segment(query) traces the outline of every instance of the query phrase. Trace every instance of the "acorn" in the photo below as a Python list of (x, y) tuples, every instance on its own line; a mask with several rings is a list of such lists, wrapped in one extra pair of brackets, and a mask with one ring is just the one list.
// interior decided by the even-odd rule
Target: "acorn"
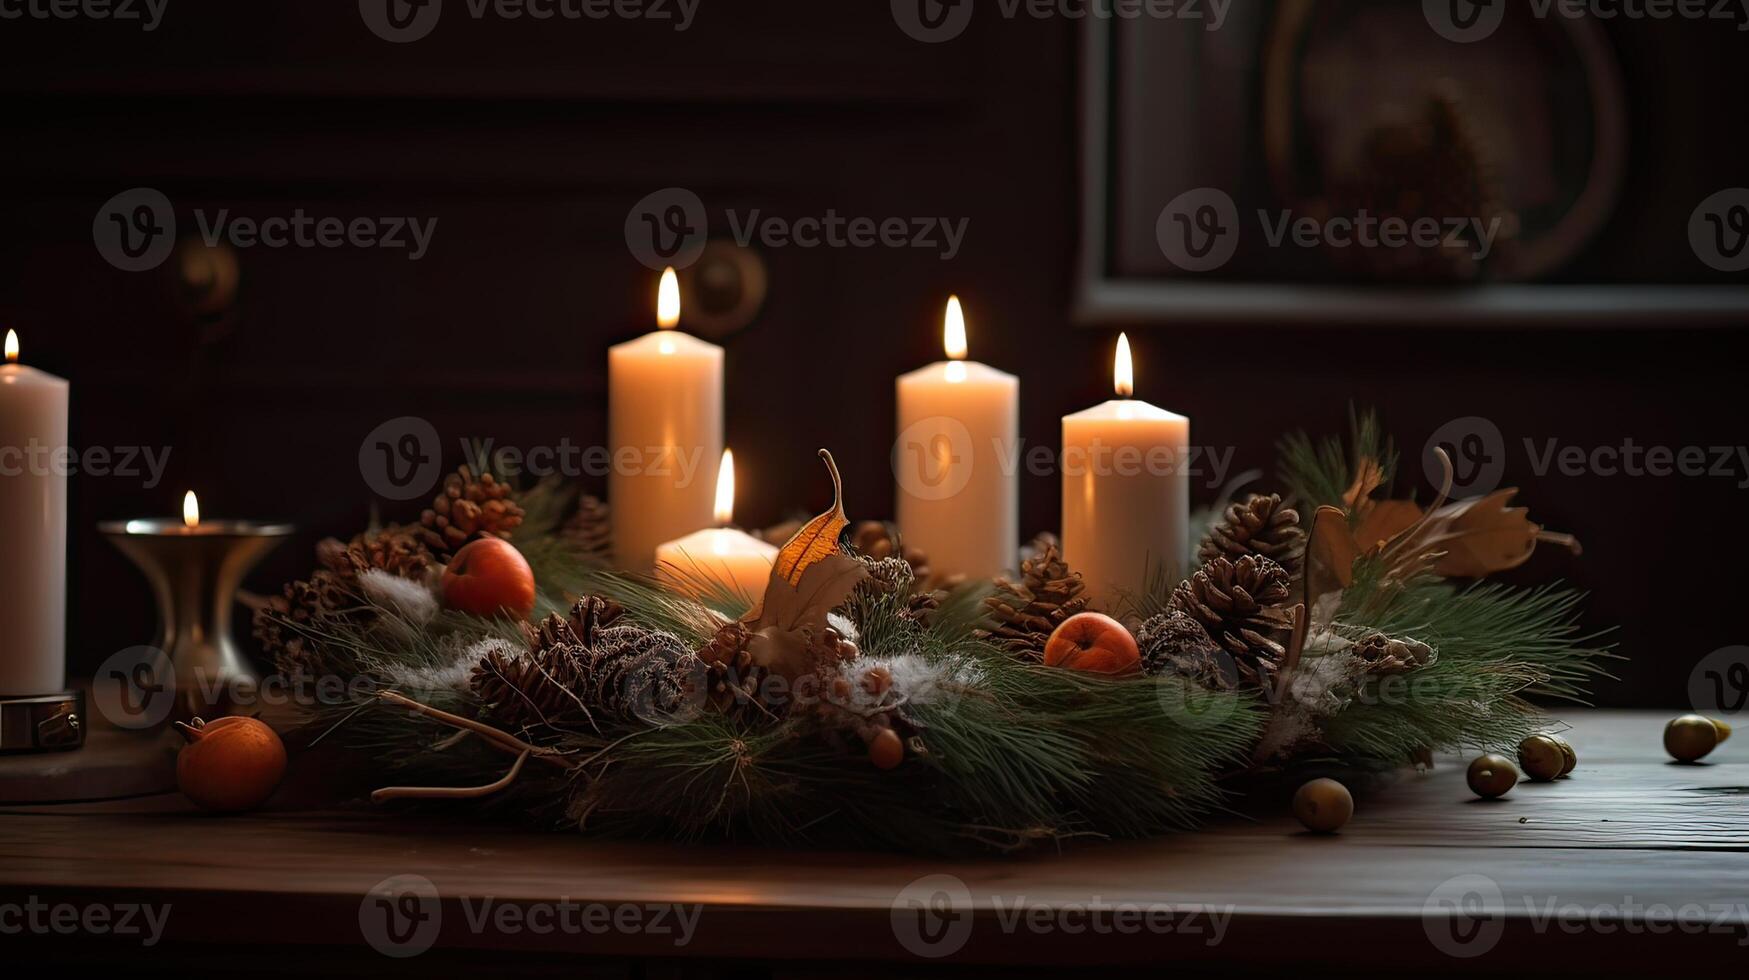
[(1577, 763), (1577, 757), (1574, 748), (1564, 736), (1556, 735), (1550, 736), (1561, 750), (1564, 760), (1564, 764), (1559, 777), (1564, 778), (1573, 772)]
[(1519, 767), (1528, 778), (1537, 782), (1548, 782), (1557, 779), (1567, 771), (1568, 751), (1564, 751), (1555, 737), (1547, 734), (1536, 734), (1523, 739), (1519, 745), (1517, 753)]
[(1467, 772), (1467, 781), (1471, 790), (1484, 799), (1496, 799), (1503, 796), (1515, 786), (1519, 775), (1510, 760), (1500, 755), (1491, 753), (1477, 757), (1470, 765)]
[(1691, 763), (1704, 758), (1729, 737), (1733, 729), (1728, 724), (1695, 714), (1689, 714), (1674, 719), (1668, 723), (1664, 733), (1664, 745), (1668, 753), (1679, 762)]
[(890, 728), (880, 728), (868, 742), (869, 761), (878, 769), (887, 770), (896, 769), (904, 760), (904, 744), (897, 732)]
[(1326, 778), (1310, 780), (1298, 788), (1293, 798), (1292, 807), (1296, 817), (1309, 830), (1315, 833), (1334, 833), (1350, 820), (1354, 811), (1354, 802), (1350, 791), (1338, 781)]

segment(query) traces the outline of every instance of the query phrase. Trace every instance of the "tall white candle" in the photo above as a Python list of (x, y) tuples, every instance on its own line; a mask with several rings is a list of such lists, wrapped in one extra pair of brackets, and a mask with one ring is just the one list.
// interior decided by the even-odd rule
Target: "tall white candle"
[(0, 603), (0, 696), (30, 696), (57, 693), (65, 688), (66, 512), (69, 384), (64, 380), (19, 364), (19, 343), (15, 332), (6, 331), (4, 365), (0, 367), (0, 592), (5, 598)]
[(1083, 576), (1094, 604), (1109, 612), (1125, 594), (1141, 595), (1152, 571), (1161, 570), (1174, 574), (1181, 573), (1189, 535), (1189, 419), (1133, 398), (1134, 379), (1128, 337), (1120, 335), (1114, 373), (1118, 398), (1063, 419), (1062, 536), (1064, 559)]
[(656, 551), (657, 576), (679, 591), (703, 597), (722, 592), (747, 600), (750, 606), (764, 596), (779, 549), (731, 527), (735, 489), (733, 454), (725, 449), (717, 481), (715, 517), (719, 527), (704, 529), (680, 539), (661, 545)]
[(658, 292), (658, 331), (612, 348), (609, 359), (609, 442), (613, 457), (608, 484), (617, 564), (624, 569), (651, 571), (658, 545), (712, 524), (714, 499), (710, 465), (723, 453), (723, 349), (678, 331), (680, 308), (678, 281), (672, 268), (664, 272)]
[(906, 542), (928, 554), (932, 568), (940, 574), (989, 579), (1017, 565), (1019, 461), (1019, 383), (1016, 377), (965, 359), (968, 351), (963, 310), (957, 296), (949, 300), (943, 329), (947, 360), (927, 366), (897, 379), (897, 438), (892, 455), (897, 484), (897, 525)]

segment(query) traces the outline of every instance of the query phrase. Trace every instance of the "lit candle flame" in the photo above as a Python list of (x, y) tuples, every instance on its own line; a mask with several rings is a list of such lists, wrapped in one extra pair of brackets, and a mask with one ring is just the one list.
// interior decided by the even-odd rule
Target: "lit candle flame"
[(193, 491), (188, 491), (185, 496), (183, 504), (183, 518), (186, 526), (190, 528), (197, 528), (200, 523), (199, 507), (197, 497)]
[(733, 455), (731, 450), (725, 449), (720, 466), (717, 483), (715, 503), (715, 517), (717, 522), (723, 526), (732, 523), (735, 492), (735, 479)]
[(961, 303), (957, 296), (950, 296), (947, 304), (944, 325), (944, 344), (947, 358), (957, 361), (965, 360), (968, 354), (965, 320)]
[(4, 350), (6, 361), (10, 363), (16, 363), (19, 359), (20, 347), (18, 337), (15, 330), (9, 329), (6, 334)]
[(1120, 334), (1116, 352), (1114, 368), (1114, 381), (1117, 394), (1122, 398), (1131, 398), (1134, 393), (1134, 372), (1130, 345), (1127, 339), (1127, 334)]
[(659, 329), (667, 330), (677, 328), (681, 317), (681, 300), (677, 272), (670, 266), (664, 270), (659, 283), (657, 310), (657, 320)]

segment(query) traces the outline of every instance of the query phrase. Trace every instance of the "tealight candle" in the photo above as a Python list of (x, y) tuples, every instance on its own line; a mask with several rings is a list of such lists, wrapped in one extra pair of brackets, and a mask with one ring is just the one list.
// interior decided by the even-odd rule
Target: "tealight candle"
[(678, 279), (672, 268), (662, 275), (658, 293), (658, 331), (612, 348), (609, 357), (609, 442), (613, 455), (608, 487), (616, 561), (623, 569), (649, 571), (657, 545), (713, 523), (712, 487), (703, 469), (723, 452), (724, 349), (679, 332), (680, 306)]
[(1064, 557), (1069, 566), (1082, 574), (1093, 602), (1108, 612), (1126, 595), (1141, 595), (1156, 569), (1175, 574), (1184, 562), (1189, 534), (1189, 419), (1133, 398), (1134, 376), (1128, 336), (1120, 335), (1114, 367), (1114, 379), (1118, 398), (1063, 419), (1062, 540)]
[(938, 574), (988, 580), (1015, 566), (1018, 548), (1018, 411), (1019, 381), (1013, 376), (967, 359), (968, 349), (963, 311), (958, 297), (950, 297), (944, 321), (944, 344), (948, 358), (897, 379), (897, 439), (892, 463), (897, 480), (897, 525), (906, 542), (927, 554), (932, 568)]
[(68, 450), (69, 386), (67, 381), (18, 363), (21, 350), (17, 333), (8, 329), (4, 345), (5, 364), (0, 366), (0, 543), (0, 592), (5, 598), (0, 603), (0, 697), (25, 697), (57, 693), (65, 688), (65, 637), (67, 481), (64, 457)]
[(718, 475), (714, 516), (721, 527), (705, 529), (660, 546), (656, 553), (657, 576), (680, 591), (701, 597), (723, 592), (745, 599), (751, 604), (764, 596), (779, 549), (728, 526), (732, 520), (735, 482), (732, 452), (725, 450)]

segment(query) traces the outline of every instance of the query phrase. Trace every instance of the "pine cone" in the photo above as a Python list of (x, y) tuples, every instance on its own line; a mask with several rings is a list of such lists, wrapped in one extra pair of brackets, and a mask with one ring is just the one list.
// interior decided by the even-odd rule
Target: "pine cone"
[(755, 663), (749, 650), (752, 633), (743, 623), (733, 622), (723, 625), (698, 654), (698, 659), (706, 665), (705, 695), (714, 711), (747, 724), (778, 718), (783, 706), (770, 704), (767, 683), (770, 671)]
[(361, 609), (363, 604), (353, 586), (355, 579), (324, 569), (314, 572), (309, 581), (295, 581), (285, 585), (282, 596), (270, 599), (267, 604), (256, 609), (253, 618), (253, 634), (265, 654), (274, 661), (281, 676), (324, 677), (341, 673), (329, 654), (311, 634), (342, 620), (353, 622), (369, 613)]
[(471, 469), (464, 465), (446, 478), (443, 488), (421, 516), (421, 537), (428, 549), (445, 563), (464, 545), (477, 536), (490, 535), (508, 539), (523, 520), (524, 511), (516, 502), (509, 486), (496, 480), (491, 474), (483, 474), (476, 479)]
[(592, 495), (583, 495), (579, 500), (578, 509), (564, 526), (563, 533), (578, 549), (582, 557), (599, 564), (608, 565), (612, 563), (612, 530), (609, 507), (605, 502)]
[(1213, 640), (1199, 622), (1184, 612), (1175, 609), (1147, 620), (1135, 635), (1141, 650), (1144, 671), (1150, 676), (1180, 676), (1212, 689), (1231, 689), (1234, 685), (1234, 666), (1232, 658)]
[(1285, 650), (1279, 638), (1292, 626), (1283, 607), (1291, 596), (1291, 579), (1286, 570), (1269, 558), (1247, 555), (1235, 561), (1222, 557), (1205, 564), (1190, 579), (1180, 583), (1171, 597), (1171, 607), (1187, 614), (1203, 626), (1211, 637), (1233, 656), (1242, 679), (1260, 686), (1272, 679)]
[(344, 544), (337, 539), (327, 539), (317, 545), (318, 561), (325, 567), (351, 581), (364, 571), (375, 569), (385, 571), (398, 577), (418, 581), (424, 581), (437, 563), (422, 539), (422, 529), (393, 525), (381, 529), (363, 532)]
[(996, 593), (986, 600), (986, 608), (997, 624), (992, 630), (980, 631), (979, 636), (1024, 659), (1042, 661), (1045, 642), (1062, 622), (1086, 609), (1089, 602), (1080, 574), (1071, 571), (1062, 559), (1055, 537), (1042, 534), (1033, 544), (1036, 554), (1022, 561), (1020, 582), (999, 578)]
[(1222, 557), (1236, 560), (1247, 555), (1256, 555), (1273, 560), (1284, 568), (1291, 577), (1297, 577), (1303, 564), (1305, 539), (1297, 510), (1282, 506), (1280, 495), (1251, 495), (1245, 502), (1231, 505), (1200, 546), (1197, 557), (1200, 564)]
[(1372, 631), (1363, 636), (1349, 648), (1349, 652), (1367, 664), (1368, 674), (1398, 674), (1431, 664), (1437, 655), (1430, 645), (1412, 638), (1395, 638), (1379, 631)]
[(595, 646), (588, 652), (582, 694), (586, 701), (618, 719), (659, 725), (687, 719), (703, 707), (707, 689), (708, 666), (671, 633), (630, 625), (616, 625), (599, 631)]
[(555, 614), (542, 624), (543, 636), (554, 636), (554, 641), (519, 654), (506, 649), (490, 651), (476, 666), (471, 679), (471, 688), (484, 705), (487, 716), (501, 725), (518, 728), (557, 723), (571, 715), (592, 716), (589, 706), (581, 697), (586, 666), (587, 650), (579, 644), (568, 642), (570, 631), (566, 622)]
[(902, 558), (911, 568), (914, 581), (920, 583), (930, 583), (932, 573), (927, 556), (924, 552), (905, 543), (898, 529), (893, 524), (876, 521), (864, 521), (857, 524), (852, 533), (852, 546), (858, 554), (878, 561), (891, 557)]

